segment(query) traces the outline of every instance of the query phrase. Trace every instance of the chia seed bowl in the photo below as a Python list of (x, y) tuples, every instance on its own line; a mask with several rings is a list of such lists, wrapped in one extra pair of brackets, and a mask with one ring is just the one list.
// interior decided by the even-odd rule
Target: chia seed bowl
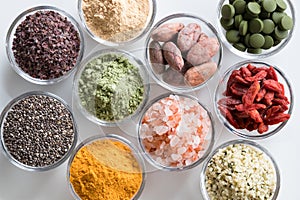
[(16, 73), (26, 80), (33, 83), (41, 85), (48, 85), (60, 82), (70, 76), (80, 63), (82, 59), (84, 51), (84, 37), (79, 25), (71, 15), (61, 9), (51, 6), (38, 6), (26, 10), (16, 17), (16, 18), (12, 23), (6, 35), (6, 51), (9, 62)]
[(23, 94), (11, 100), (3, 110), (1, 114), (0, 123), (1, 127), (1, 146), (6, 156), (11, 163), (22, 169), (30, 171), (45, 171), (53, 169), (62, 164), (69, 156), (72, 151), (75, 147), (77, 140), (77, 127), (71, 110), (65, 101), (56, 95), (47, 92), (37, 91), (31, 91)]

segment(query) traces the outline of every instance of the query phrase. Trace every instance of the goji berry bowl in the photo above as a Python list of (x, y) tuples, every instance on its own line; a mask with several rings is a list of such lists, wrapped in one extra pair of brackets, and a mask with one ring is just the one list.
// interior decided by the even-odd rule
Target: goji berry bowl
[(189, 92), (197, 90), (204, 86), (206, 82), (210, 80), (219, 69), (223, 53), (221, 40), (219, 38), (218, 34), (213, 25), (204, 19), (194, 15), (185, 13), (180, 13), (176, 14), (170, 15), (158, 21), (150, 31), (146, 40), (145, 59), (148, 71), (156, 82), (164, 88), (177, 93)]
[(296, 22), (295, 10), (291, 0), (261, 1), (239, 1), (235, 2), (232, 0), (220, 0), (217, 9), (217, 17), (218, 15), (217, 27), (221, 40), (226, 48), (236, 55), (248, 59), (260, 59), (274, 55), (283, 49), (290, 41), (294, 32)]
[(79, 25), (75, 19), (68, 13), (56, 7), (44, 5), (46, 6), (38, 6), (27, 9), (15, 18), (8, 30), (6, 37), (6, 52), (10, 64), (16, 73), (29, 82), (41, 85), (47, 85), (54, 84), (66, 79), (74, 72), (81, 62), (84, 52), (84, 37)]
[(166, 93), (153, 100), (144, 110), (141, 116), (138, 128), (138, 135), (139, 143), (144, 155), (148, 162), (158, 169), (168, 171), (178, 171), (190, 169), (200, 164), (209, 154), (214, 144), (215, 133), (214, 130), (214, 123), (210, 113), (197, 99), (192, 96), (180, 94)]
[(284, 72), (274, 65), (259, 61), (253, 61), (247, 60), (236, 64), (231, 67), (225, 72), (218, 85), (215, 92), (215, 110), (219, 118), (224, 124), (229, 131), (244, 138), (253, 139), (263, 139), (272, 136), (283, 128), (286, 124), (292, 112), (294, 101), (292, 88), (290, 83)]

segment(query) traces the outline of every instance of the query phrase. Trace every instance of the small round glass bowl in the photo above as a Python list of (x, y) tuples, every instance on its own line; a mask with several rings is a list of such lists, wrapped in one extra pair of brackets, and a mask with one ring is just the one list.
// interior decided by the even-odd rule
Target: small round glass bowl
[[(122, 196), (127, 199), (138, 199), (143, 191), (146, 177), (144, 160), (137, 148), (128, 140), (120, 136), (112, 134), (108, 134), (105, 136), (95, 136), (88, 138), (79, 144), (69, 159), (67, 170), (67, 176), (69, 187), (74, 198), (80, 200), (82, 196), (86, 197), (95, 193), (100, 196), (111, 197), (111, 199), (116, 196), (115, 191), (119, 194), (122, 193)], [(104, 181), (107, 179), (117, 181), (114, 183), (108, 184)], [(88, 190), (84, 195), (79, 187), (84, 187)], [(110, 192), (109, 196), (104, 192)], [(89, 192), (90, 188), (94, 192)], [(103, 188), (103, 184), (107, 189)], [(124, 193), (130, 193), (125, 195)]]
[[(212, 78), (215, 73), (220, 67), (222, 56), (222, 44), (217, 32), (211, 24), (205, 20), (192, 14), (178, 13), (166, 17), (157, 22), (151, 30), (146, 40), (145, 59), (148, 71), (156, 82), (163, 87), (173, 92), (181, 93), (194, 91), (201, 88), (208, 80)], [(188, 33), (195, 38), (192, 38), (183, 34), (176, 34), (181, 30)], [(161, 30), (162, 35), (156, 30)], [(176, 51), (175, 55), (170, 55), (175, 51)], [(168, 64), (171, 63), (172, 67)], [(196, 68), (192, 66), (198, 66)]]
[[(280, 121), (273, 113), (285, 119), (286, 114), (291, 115), (294, 103), (294, 99), (291, 84), (285, 74), (276, 66), (260, 61), (255, 61), (247, 60), (235, 64), (226, 71), (222, 77), (215, 91), (215, 110), (218, 117), (228, 130), (238, 136), (249, 139), (263, 139), (272, 136), (283, 128), (286, 124), (288, 120), (271, 125), (272, 118)], [(245, 100), (243, 96), (253, 82), (242, 81), (246, 79), (244, 79), (241, 71), (242, 67), (248, 69), (248, 65), (257, 67), (256, 72), (261, 71), (267, 71), (267, 76), (261, 80), (258, 81), (260, 86), (259, 93), (261, 94), (256, 95), (250, 106), (248, 110), (245, 108), (249, 105), (244, 102), (249, 102), (250, 96)], [(284, 87), (284, 95), (281, 95), (277, 92), (273, 92), (272, 88), (275, 81), (271, 78), (275, 73), (280, 84), (276, 83), (275, 87), (280, 85), (280, 91), (282, 91), (282, 87)], [(253, 111), (255, 115), (257, 109), (259, 116), (264, 124), (268, 124), (268, 130), (263, 130), (263, 126), (259, 127), (257, 123), (261, 123), (260, 119), (255, 119), (258, 121), (254, 121), (253, 117), (255, 118), (252, 112)], [(234, 123), (238, 124), (239, 129), (235, 128)], [(229, 122), (232, 117), (234, 122), (232, 123)], [(279, 115), (282, 111), (284, 111), (284, 115)], [(256, 76), (262, 75), (265, 72), (258, 72), (261, 74)], [(227, 86), (229, 80), (231, 80), (229, 84), (231, 86)], [(253, 110), (247, 114), (246, 114), (249, 110)], [(227, 117), (224, 117), (225, 113), (227, 113)], [(262, 92), (265, 88), (266, 93)], [(226, 102), (224, 98), (228, 98)], [(234, 74), (240, 74), (237, 76)]]
[(211, 113), (198, 101), (195, 97), (183, 94), (179, 94), (165, 93), (154, 99), (152, 101), (143, 111), (139, 122), (138, 131), (138, 140), (144, 156), (151, 165), (158, 169), (166, 171), (180, 171), (190, 169), (200, 164), (209, 154), (214, 144), (215, 136), (214, 124)]
[[(231, 187), (239, 187), (244, 189), (243, 194), (247, 192), (251, 193), (251, 189), (250, 186), (255, 187), (256, 185), (260, 189), (266, 188), (268, 183), (271, 190), (267, 192), (273, 192), (272, 197), (266, 199), (274, 200), (277, 198), (280, 188), (280, 171), (274, 159), (266, 149), (260, 145), (252, 141), (244, 140), (233, 140), (225, 143), (216, 148), (206, 160), (200, 174), (200, 188), (202, 196), (204, 200), (217, 199), (221, 196), (210, 198), (209, 192), (207, 186), (207, 181), (211, 175), (212, 190), (220, 189), (220, 191), (226, 199), (226, 195), (230, 195), (228, 189), (229, 185), (225, 185), (229, 182), (232, 181)], [(264, 195), (261, 191), (255, 191), (254, 197), (260, 196)], [(232, 188), (236, 189), (233, 194), (237, 195), (239, 191), (239, 188)], [(245, 173), (244, 178), (240, 177), (240, 173)], [(249, 177), (252, 179), (245, 182), (245, 178)], [(237, 197), (227, 198), (230, 199), (240, 199)], [(274, 182), (272, 183), (268, 182), (271, 178)], [(259, 166), (263, 169), (258, 170)], [(217, 183), (213, 183), (213, 181), (217, 181)], [(261, 182), (265, 180), (266, 182), (265, 183)], [(255, 154), (253, 156), (249, 153)], [(273, 174), (269, 171), (272, 170)], [(214, 177), (215, 174), (218, 177)], [(260, 195), (257, 192), (261, 192)], [(263, 185), (266, 187), (261, 187)], [(247, 199), (252, 199), (251, 197)], [(261, 178), (265, 179), (261, 180)], [(260, 163), (253, 163), (258, 162)]]
[[(132, 120), (140, 113), (148, 99), (150, 89), (149, 78), (144, 65), (141, 60), (136, 57), (132, 54), (128, 52), (111, 48), (112, 49), (104, 49), (96, 51), (83, 60), (75, 75), (73, 85), (73, 102), (84, 116), (91, 121), (102, 126), (117, 126), (118, 124)], [(113, 62), (118, 64), (108, 64)], [(130, 64), (135, 67), (130, 68)], [(122, 69), (118, 65), (123, 65)], [(120, 73), (125, 73), (125, 76), (124, 76)], [(113, 79), (115, 83), (111, 83)], [(117, 70), (113, 70), (114, 67)], [(142, 88), (139, 86), (143, 85)]]
[[(113, 15), (124, 15), (129, 18), (128, 13), (121, 13), (124, 12), (132, 12), (133, 8), (129, 8), (128, 6), (136, 7), (132, 5), (122, 5), (122, 1), (116, 1), (113, 6), (109, 5), (106, 5), (102, 3), (98, 4), (88, 5), (88, 1), (83, 3), (83, 0), (78, 0), (78, 10), (80, 19), (85, 30), (92, 39), (101, 44), (106, 46), (113, 47), (128, 45), (133, 43), (142, 38), (148, 31), (152, 25), (154, 21), (156, 14), (156, 0), (148, 0), (148, 13), (144, 13), (143, 9), (147, 6), (140, 6), (139, 12), (143, 13), (136, 13), (136, 16), (131, 16), (133, 17), (125, 22), (131, 24), (123, 24), (125, 19), (116, 19)], [(144, 14), (147, 14), (147, 18), (142, 27), (136, 27), (140, 22), (135, 20), (142, 20)], [(86, 5), (89, 15), (95, 15), (86, 17), (83, 9), (83, 5)], [(100, 28), (97, 30), (93, 30), (94, 28), (89, 24), (93, 24), (94, 26)], [(143, 2), (138, 1), (134, 2), (142, 4)], [(106, 34), (108, 35), (104, 35), (103, 32)], [(119, 8), (122, 10), (120, 12)]]
[(3, 110), (1, 114), (0, 122), (1, 138), (1, 146), (5, 155), (11, 163), (20, 168), (29, 171), (46, 171), (51, 170), (59, 166), (68, 158), (75, 147), (77, 142), (77, 126), (75, 122), (75, 119), (70, 108), (64, 100), (57, 96), (51, 93), (40, 91), (31, 91), (23, 94), (11, 100)]
[[(250, 53), (246, 51), (241, 51), (234, 47), (233, 46), (226, 38), (226, 31), (222, 26), (221, 21), (222, 13), (222, 9), (223, 5), (227, 4), (234, 1), (224, 0), (220, 0), (218, 5), (217, 12), (218, 19), (217, 24), (217, 28), (221, 39), (224, 45), (228, 49), (233, 53), (238, 56), (248, 59), (260, 59), (268, 57), (273, 55), (277, 53), (285, 47), (290, 40), (293, 34), (295, 27), (296, 22), (295, 21), (295, 10), (293, 5), (291, 1), (289, 0), (283, 0), (286, 4), (287, 8), (284, 12), (293, 19), (293, 27), (288, 31), (287, 36), (283, 39), (277, 40), (281, 42), (268, 49), (260, 49), (263, 51), (255, 53)], [(249, 23), (250, 21), (248, 20), (247, 26), (249, 31)], [(270, 33), (269, 35), (273, 37), (272, 34), (274, 33)], [(273, 18), (269, 15), (269, 19)], [(243, 20), (241, 19), (237, 18), (237, 20)], [(265, 33), (261, 34), (265, 36)], [(267, 19), (266, 17), (262, 17)], [(244, 30), (246, 30), (245, 28), (244, 26)], [(239, 29), (235, 29), (238, 30), (239, 32)]]
[[(33, 83), (41, 85), (48, 85), (57, 83), (65, 79), (70, 76), (80, 63), (82, 59), (84, 51), (84, 37), (79, 25), (76, 21), (71, 15), (60, 9), (52, 6), (38, 6), (26, 10), (19, 15), (13, 22), (10, 27), (7, 33), (6, 40), (6, 51), (8, 59), (11, 65), (16, 72), (18, 74), (26, 80)], [(36, 77), (32, 76), (27, 72), (23, 70), (17, 62), (13, 48), (14, 48), (14, 42), (16, 38), (15, 34), (22, 32), (17, 28), (30, 16), (34, 16), (38, 12), (47, 12), (49, 11), (57, 13), (64, 18), (67, 22), (72, 24), (75, 31), (74, 34), (77, 34), (76, 38), (80, 39), (79, 47), (77, 45), (73, 45), (75, 51), (74, 52), (75, 56), (77, 53), (76, 63), (72, 64), (65, 69), (60, 72), (61, 74), (54, 75), (54, 73), (52, 77), (47, 77), (56, 70), (59, 71), (61, 70), (61, 65), (67, 65), (67, 63), (60, 62), (58, 66), (54, 69), (49, 69), (49, 72), (46, 72), (43, 74), (44, 78), (38, 77), (43, 75), (37, 75), (37, 69), (35, 73), (34, 71)], [(50, 51), (55, 51), (55, 47), (54, 45), (58, 46), (61, 44), (55, 44), (51, 47), (47, 44), (51, 40), (47, 41), (45, 38), (45, 34), (40, 31), (32, 40), (40, 41), (42, 45), (46, 45), (40, 49), (48, 49), (43, 53), (35, 54), (34, 55), (42, 57), (41, 60), (45, 60), (48, 55), (49, 60), (49, 64), (57, 61), (50, 59), (53, 57), (57, 58), (58, 56), (63, 57), (64, 54), (68, 55), (70, 53), (63, 52), (53, 53), (50, 55)], [(63, 34), (53, 35), (49, 38), (55, 41), (58, 37), (63, 38), (67, 37)], [(68, 42), (68, 50), (71, 49), (69, 40)], [(43, 22), (45, 29), (47, 29), (45, 22)], [(43, 38), (37, 40), (38, 35)], [(32, 46), (31, 45), (31, 50), (27, 50), (29, 51), (33, 51)], [(37, 67), (34, 63), (32, 67)], [(80, 48), (76, 54), (77, 49), (76, 48)], [(39, 23), (42, 23), (40, 18)], [(60, 30), (65, 31), (64, 28)], [(48, 34), (49, 30), (46, 30)], [(45, 54), (49, 52), (49, 55)], [(31, 41), (32, 45), (34, 43)], [(72, 36), (73, 38), (76, 36)], [(29, 54), (33, 54), (32, 52)]]

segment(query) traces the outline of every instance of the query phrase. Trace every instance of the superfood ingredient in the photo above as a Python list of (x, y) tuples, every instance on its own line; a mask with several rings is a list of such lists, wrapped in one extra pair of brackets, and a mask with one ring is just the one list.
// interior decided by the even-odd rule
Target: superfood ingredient
[(134, 153), (128, 145), (120, 141), (108, 138), (106, 139), (98, 139), (91, 142), (80, 148), (76, 153), (69, 167), (69, 177), (72, 188), (77, 195), (79, 197), (83, 200), (128, 200), (132, 199), (140, 189), (143, 181), (143, 171), (137, 159), (135, 158)]
[(135, 112), (141, 104), (144, 99), (144, 84), (138, 67), (131, 63), (128, 58), (124, 55), (112, 53), (110, 54), (101, 55), (90, 60), (84, 67), (78, 81), (78, 94), (81, 104), (87, 111), (101, 120), (108, 121), (118, 121), (127, 117)]
[(201, 65), (189, 68), (185, 74), (185, 80), (188, 81), (191, 86), (195, 86), (200, 84), (204, 82), (206, 80), (213, 75), (213, 73), (217, 70), (217, 66), (216, 63), (212, 62), (208, 62)]
[(221, 8), (221, 17), (220, 22), (222, 27), (225, 29), (227, 41), (232, 44), (232, 46), (240, 51), (246, 51), (252, 54), (261, 54), (265, 50), (270, 49), (278, 44), (288, 36), (288, 32), (293, 28), (293, 19), (286, 13), (287, 5), (284, 0), (271, 0), (255, 1), (237, 0), (235, 1), (229, 1), (229, 3), (225, 3)]
[[(200, 85), (209, 79), (216, 72), (217, 68), (214, 68), (218, 64), (212, 65), (205, 65), (205, 72), (200, 72), (198, 66), (209, 62), (213, 62), (213, 57), (217, 55), (220, 50), (220, 45), (218, 39), (214, 37), (209, 37), (206, 33), (202, 31), (202, 27), (197, 23), (190, 23), (186, 24), (174, 22), (167, 22), (154, 29), (151, 33), (152, 40), (149, 44), (148, 51), (150, 60), (150, 64), (155, 75), (161, 75), (162, 80), (169, 85), (183, 87), (192, 87)], [(160, 57), (159, 43), (162, 47), (162, 52), (163, 58)], [(206, 74), (200, 79), (196, 79), (200, 74)], [(198, 70), (188, 70), (191, 68), (197, 68)], [(175, 69), (179, 73), (173, 73)], [(171, 67), (173, 70), (167, 70)], [(179, 79), (179, 83), (175, 81)], [(189, 71), (188, 75), (185, 74)], [(184, 81), (181, 81), (183, 77)], [(195, 72), (196, 74), (191, 74)]]
[(276, 186), (276, 179), (274, 166), (271, 161), (264, 152), (248, 144), (239, 143), (237, 144), (232, 144), (218, 150), (209, 162), (205, 172), (205, 186), (208, 194), (211, 200), (226, 200), (230, 199), (241, 200), (248, 199), (259, 200), (261, 199), (272, 200)]
[(44, 167), (53, 165), (61, 160), (67, 153), (74, 142), (75, 127), (72, 115), (68, 109), (64, 104), (54, 97), (42, 94), (35, 95), (29, 95), (19, 100), (12, 105), (5, 116), (1, 125), (2, 129), (3, 144), (12, 158), (26, 166), (33, 167)]
[(125, 42), (130, 40), (138, 36), (143, 30), (147, 25), (148, 17), (151, 13), (151, 5), (149, 0), (133, 0), (129, 1), (125, 0), (108, 0), (104, 1), (100, 0), (81, 0), (81, 9), (82, 9), (85, 22), (89, 30), (96, 36), (104, 40), (112, 42)]
[(205, 139), (211, 130), (211, 120), (206, 110), (195, 100), (189, 97), (176, 95), (170, 95), (157, 101), (147, 109), (141, 121), (141, 125), (139, 131), (141, 142), (147, 154), (149, 154), (156, 163), (165, 167), (179, 167), (179, 168), (190, 165), (201, 158), (205, 149)]
[(218, 101), (218, 107), (221, 113), (228, 121), (231, 125), (238, 129), (246, 129), (250, 131), (256, 130), (261, 134), (268, 131), (270, 125), (274, 125), (286, 121), (290, 118), (290, 114), (285, 113), (289, 108), (288, 106), (290, 103), (284, 92), (284, 85), (278, 81), (277, 73), (273, 67), (264, 66), (258, 67), (252, 64), (247, 64), (247, 65), (232, 71), (228, 80), (224, 94), (226, 96)]
[(79, 55), (81, 39), (77, 30), (69, 20), (56, 11), (49, 10), (45, 11), (38, 11), (33, 14), (28, 15), (17, 27), (15, 31), (12, 46), (12, 50), (15, 61), (21, 70), (33, 78), (45, 80), (54, 79), (61, 77), (67, 73), (75, 67)]

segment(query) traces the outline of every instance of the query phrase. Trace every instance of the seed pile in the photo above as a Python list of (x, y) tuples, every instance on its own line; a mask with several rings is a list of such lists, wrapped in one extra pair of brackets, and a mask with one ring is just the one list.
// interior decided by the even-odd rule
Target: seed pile
[(73, 25), (67, 18), (56, 12), (52, 11), (37, 11), (36, 13), (26, 16), (26, 19), (20, 23), (15, 31), (12, 48), (15, 60), (19, 67), (27, 74), (34, 78), (45, 80), (53, 79), (61, 77), (73, 68), (76, 63), (80, 48), (80, 39), (79, 34)]
[(23, 164), (32, 167), (40, 167), (49, 166), (54, 164), (64, 157), (70, 148), (74, 140), (74, 126), (71, 114), (67, 108), (58, 100), (52, 97), (44, 95), (31, 95), (33, 96), (28, 96), (20, 100), (11, 107), (6, 116), (2, 125), (2, 131), (4, 144), (10, 154), (14, 159)]
[(143, 117), (140, 129), (140, 136), (142, 139), (142, 143), (146, 151), (152, 158), (155, 161), (161, 165), (168, 167), (180, 167), (187, 166), (195, 162), (202, 157), (205, 143), (205, 138), (211, 129), (211, 123), (210, 118), (207, 112), (197, 101), (187, 97), (175, 95), (171, 95), (162, 99), (155, 103), (148, 109)]
[(92, 59), (85, 67), (79, 79), (78, 92), (82, 106), (89, 112), (97, 117), (98, 119), (108, 121), (116, 121), (124, 119), (136, 111), (144, 99), (144, 84), (138, 68), (129, 61), (125, 56), (114, 54), (106, 54)]
[(242, 200), (248, 199), (255, 200), (259, 200), (263, 199), (267, 200), (271, 200), (274, 194), (276, 185), (275, 170), (271, 162), (263, 152), (251, 146), (244, 144), (233, 144), (235, 145), (230, 145), (218, 151), (209, 162), (208, 166), (205, 173), (205, 182), (207, 191), (211, 200), (229, 200), (227, 199)]

